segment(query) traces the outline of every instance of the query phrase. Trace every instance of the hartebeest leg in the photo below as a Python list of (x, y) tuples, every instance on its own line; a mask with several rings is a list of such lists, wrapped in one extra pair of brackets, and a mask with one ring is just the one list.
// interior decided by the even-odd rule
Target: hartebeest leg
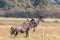
[(16, 37), (18, 35), (18, 31), (15, 31), (14, 34)]
[(34, 26), (33, 32), (35, 32), (35, 28)]
[(26, 39), (29, 35), (28, 36), (29, 33), (29, 29), (27, 29), (26, 34)]
[(14, 31), (11, 30), (10, 33), (12, 36), (14, 33)]
[(28, 35), (28, 31), (26, 31), (26, 39)]

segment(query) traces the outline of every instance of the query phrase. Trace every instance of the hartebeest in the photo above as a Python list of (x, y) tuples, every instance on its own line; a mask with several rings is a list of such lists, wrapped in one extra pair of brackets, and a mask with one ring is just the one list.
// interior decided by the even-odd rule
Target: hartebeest
[(39, 23), (40, 20), (44, 22), (45, 21), (40, 18), (39, 17), (37, 21), (36, 21), (33, 19), (29, 20), (31, 21), (27, 20), (29, 21), (23, 23), (23, 25), (17, 26), (13, 26), (9, 29), (11, 29), (10, 32), (12, 36), (14, 33), (15, 36), (19, 33), (17, 32), (24, 33), (25, 31), (26, 35), (27, 38), (30, 28), (34, 28), (33, 31), (34, 33), (35, 29)]

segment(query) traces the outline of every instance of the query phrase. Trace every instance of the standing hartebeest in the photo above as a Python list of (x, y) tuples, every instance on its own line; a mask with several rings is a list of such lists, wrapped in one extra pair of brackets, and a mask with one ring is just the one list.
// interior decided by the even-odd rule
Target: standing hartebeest
[(17, 26), (13, 26), (9, 29), (11, 29), (10, 32), (12, 36), (14, 33), (15, 36), (19, 33), (17, 32), (24, 33), (25, 31), (26, 35), (27, 38), (30, 28), (34, 28), (33, 31), (34, 32), (36, 27), (38, 26), (40, 20), (44, 22), (45, 21), (40, 18), (39, 17), (37, 21), (36, 21), (33, 19), (29, 20), (31, 21), (27, 20), (29, 21), (23, 23), (23, 25)]

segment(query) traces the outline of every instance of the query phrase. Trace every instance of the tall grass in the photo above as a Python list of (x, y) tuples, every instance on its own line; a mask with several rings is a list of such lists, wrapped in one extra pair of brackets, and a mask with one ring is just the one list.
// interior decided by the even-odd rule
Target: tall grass
[[(19, 18), (18, 19), (15, 19), (15, 18), (2, 18), (0, 19), (0, 40), (60, 40), (60, 23), (58, 23), (56, 22), (56, 24), (55, 23), (42, 23), (41, 21), (37, 28), (37, 27), (35, 32), (33, 32), (33, 29), (30, 30), (30, 32), (29, 32), (29, 37), (28, 38), (25, 38), (25, 33), (22, 34), (20, 33), (16, 37), (12, 35), (10, 35), (10, 28), (13, 24), (16, 25), (15, 23), (17, 23), (18, 26), (18, 23), (21, 23), (24, 22), (25, 19), (24, 20)], [(47, 22), (47, 20), (46, 19), (44, 19), (45, 22)], [(51, 22), (52, 19), (50, 19), (48, 21), (50, 20), (50, 22)], [(3, 25), (1, 25), (1, 22)], [(19, 20), (21, 20), (20, 22)], [(8, 21), (6, 22), (6, 21)], [(16, 21), (18, 21), (16, 22)], [(5, 19), (5, 20), (4, 20)], [(2, 21), (3, 20), (3, 21)], [(15, 21), (14, 20), (15, 20)], [(22, 21), (23, 20), (23, 21)], [(53, 22), (53, 21), (52, 21)], [(11, 25), (10, 25), (11, 24)]]

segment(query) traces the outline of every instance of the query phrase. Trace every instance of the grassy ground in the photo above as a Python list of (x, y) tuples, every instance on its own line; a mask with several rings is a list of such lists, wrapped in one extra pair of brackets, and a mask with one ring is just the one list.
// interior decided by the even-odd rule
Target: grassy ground
[(44, 24), (43, 22), (40, 23), (36, 29), (36, 32), (31, 31), (34, 29), (32, 29), (30, 30), (29, 37), (27, 38), (25, 38), (25, 33), (23, 34), (19, 33), (18, 36), (15, 37), (10, 35), (9, 30), (10, 32), (10, 28), (11, 26), (16, 24), (17, 25), (22, 24), (25, 20), (26, 19), (16, 18), (0, 18), (0, 40), (60, 40), (60, 23), (58, 22), (59, 23), (55, 22), (56, 20), (60, 21), (59, 19), (54, 20), (56, 19), (43, 19), (45, 20)]

